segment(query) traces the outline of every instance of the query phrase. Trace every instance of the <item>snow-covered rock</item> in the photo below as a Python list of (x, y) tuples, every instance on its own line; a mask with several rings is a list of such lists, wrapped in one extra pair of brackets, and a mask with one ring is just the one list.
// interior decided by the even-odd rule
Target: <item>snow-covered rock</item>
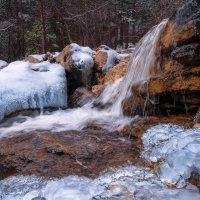
[(78, 45), (73, 43), (73, 44), (69, 45), (73, 48), (71, 49), (72, 53), (72, 57), (73, 65), (78, 68), (78, 69), (83, 71), (87, 69), (88, 70), (92, 68), (94, 64), (93, 57), (92, 59), (93, 50), (88, 47), (81, 47)]
[(6, 61), (0, 60), (0, 70), (4, 68), (4, 67), (8, 65), (8, 63)]
[(168, 184), (176, 185), (178, 187), (183, 187), (187, 184), (187, 180), (191, 177), (192, 174), (197, 174), (197, 178), (200, 174), (200, 129), (196, 128), (197, 129), (185, 129), (181, 127), (173, 125), (158, 125), (148, 130), (143, 136), (144, 150), (143, 157), (148, 161), (157, 163), (158, 162), (162, 162), (159, 166), (159, 175), (162, 181)]
[(73, 43), (65, 47), (63, 50), (56, 59), (56, 61), (62, 65), (66, 70), (69, 75), (68, 83), (72, 87), (68, 89), (70, 92), (74, 90), (78, 87), (80, 86), (84, 86), (88, 88), (91, 86), (92, 78), (92, 71), (94, 63), (93, 58), (93, 50), (88, 47), (82, 47), (77, 44)]
[(87, 68), (92, 68), (94, 63), (94, 62), (92, 57), (93, 53), (92, 49), (88, 47), (82, 47), (77, 44), (73, 43), (64, 48), (57, 58), (57, 62), (64, 66), (66, 70), (70, 70), (68, 69), (75, 67), (80, 70), (83, 70)]
[(10, 64), (5, 68), (0, 71), (0, 120), (2, 120), (5, 115), (9, 114), (18, 110), (26, 109), (30, 109), (50, 107), (67, 107), (67, 96), (66, 81), (65, 72), (63, 68), (58, 64), (50, 64), (49, 62), (45, 62), (34, 64), (27, 62), (17, 61)]

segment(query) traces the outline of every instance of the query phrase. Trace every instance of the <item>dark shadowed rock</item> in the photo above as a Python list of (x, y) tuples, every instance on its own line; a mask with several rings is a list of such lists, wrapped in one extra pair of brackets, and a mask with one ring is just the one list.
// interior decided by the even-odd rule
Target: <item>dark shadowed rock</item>
[(1, 179), (14, 174), (20, 174), (29, 175), (31, 174), (48, 177), (60, 177), (70, 175), (76, 175), (92, 177), (96, 176), (105, 170), (114, 167), (118, 167), (132, 163), (137, 166), (140, 166), (144, 164), (140, 156), (140, 152), (142, 148), (142, 144), (140, 139), (131, 140), (128, 136), (121, 137), (118, 132), (110, 132), (103, 130), (99, 127), (91, 124), (87, 129), (80, 131), (68, 131), (59, 133), (39, 132), (21, 134), (10, 138), (4, 138), (0, 140), (0, 175)]
[(70, 103), (75, 107), (77, 107), (85, 105), (87, 103), (91, 102), (94, 98), (94, 94), (90, 91), (83, 87), (78, 87), (80, 88), (77, 88), (71, 96), (70, 101), (71, 101)]

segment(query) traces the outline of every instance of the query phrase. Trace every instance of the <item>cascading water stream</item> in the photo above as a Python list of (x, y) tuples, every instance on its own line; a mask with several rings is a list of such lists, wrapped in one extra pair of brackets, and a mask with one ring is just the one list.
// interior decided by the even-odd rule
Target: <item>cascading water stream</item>
[[(143, 155), (146, 160), (157, 161), (160, 157), (166, 161), (160, 167), (160, 174), (161, 178), (147, 168), (127, 167), (106, 173), (93, 180), (85, 177), (71, 176), (62, 179), (42, 180), (41, 178), (33, 176), (14, 176), (0, 181), (0, 199), (5, 200), (22, 200), (45, 199), (52, 200), (61, 199), (72, 200), (111, 199), (162, 200), (189, 200), (191, 199), (196, 200), (200, 199), (200, 194), (198, 188), (186, 182), (193, 169), (199, 169), (199, 155), (200, 145), (199, 130), (194, 130), (184, 131), (182, 128), (169, 125), (164, 127), (162, 125), (153, 128), (146, 133), (143, 138), (144, 150)], [(15, 121), (9, 125), (0, 124), (0, 137), (8, 136), (9, 134), (17, 132), (30, 132), (36, 130), (49, 130), (55, 132), (70, 130), (80, 130), (87, 126), (87, 124), (92, 123), (101, 127), (109, 129), (116, 129), (125, 124), (130, 122), (130, 119), (123, 116), (122, 111), (122, 102), (132, 94), (132, 86), (138, 84), (142, 84), (150, 78), (151, 74), (151, 69), (158, 69), (159, 65), (159, 40), (168, 20), (164, 20), (159, 25), (152, 28), (143, 38), (138, 44), (129, 64), (128, 71), (125, 77), (117, 80), (113, 84), (109, 84), (101, 95), (94, 101), (103, 105), (113, 105), (100, 110), (94, 107), (94, 102), (87, 103), (83, 107), (74, 109), (60, 110), (53, 112), (45, 112), (37, 117), (23, 116), (17, 116)], [(167, 188), (163, 182), (173, 182), (178, 185), (181, 189), (174, 188), (174, 189)], [(174, 160), (170, 159), (173, 155)]]
[(168, 20), (163, 20), (160, 24), (152, 28), (142, 39), (138, 44), (132, 57), (128, 67), (128, 71), (125, 77), (117, 80), (112, 84), (108, 85), (103, 92), (95, 101), (101, 104), (106, 105), (106, 104), (111, 105), (101, 110), (95, 107), (93, 103), (88, 103), (82, 107), (74, 109), (60, 110), (50, 113), (45, 113), (42, 115), (36, 117), (22, 116), (20, 120), (16, 120), (21, 122), (17, 122), (13, 123), (10, 127), (5, 127), (4, 125), (0, 125), (0, 136), (6, 136), (11, 133), (23, 131), (28, 132), (35, 130), (48, 130), (53, 131), (76, 130), (80, 130), (85, 127), (89, 123), (93, 123), (99, 125), (104, 128), (109, 129), (116, 129), (120, 128), (129, 123), (131, 119), (123, 116), (122, 111), (122, 106), (123, 100), (130, 96), (131, 90), (132, 85), (140, 83), (147, 80), (150, 76), (150, 72), (151, 68), (156, 68), (160, 65), (157, 61), (159, 56), (159, 40), (163, 30), (166, 25)]
[(165, 19), (158, 25), (152, 28), (140, 41), (137, 45), (135, 50), (129, 63), (128, 70), (119, 90), (120, 92), (119, 96), (116, 101), (110, 109), (110, 111), (118, 115), (123, 115), (122, 112), (122, 104), (124, 99), (128, 98), (131, 94), (131, 89), (133, 85), (140, 83), (142, 84), (142, 82), (148, 80), (151, 74), (150, 75), (151, 68), (157, 69), (159, 66), (158, 58), (159, 56), (158, 51), (160, 54), (159, 47), (159, 40), (163, 30), (166, 25), (169, 19)]

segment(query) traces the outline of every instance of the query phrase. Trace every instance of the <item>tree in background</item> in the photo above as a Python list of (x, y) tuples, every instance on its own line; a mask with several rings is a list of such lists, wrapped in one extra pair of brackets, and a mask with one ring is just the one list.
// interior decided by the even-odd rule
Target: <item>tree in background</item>
[(46, 40), (47, 39), (46, 34), (46, 28), (45, 13), (45, 0), (39, 0), (40, 8), (40, 18), (41, 22), (42, 36), (42, 53), (46, 53), (47, 49), (47, 45)]
[(171, 15), (176, 8), (179, 7), (184, 0), (104, 0), (32, 0), (0, 0), (0, 59), (4, 59), (8, 61), (19, 59), (28, 54), (37, 53), (44, 53), (47, 51), (61, 51), (64, 46), (73, 42), (79, 43), (80, 45), (89, 46), (93, 48), (97, 47), (101, 44), (106, 44), (114, 49), (119, 45), (124, 48), (128, 47), (129, 43), (135, 43), (154, 25), (163, 19)]

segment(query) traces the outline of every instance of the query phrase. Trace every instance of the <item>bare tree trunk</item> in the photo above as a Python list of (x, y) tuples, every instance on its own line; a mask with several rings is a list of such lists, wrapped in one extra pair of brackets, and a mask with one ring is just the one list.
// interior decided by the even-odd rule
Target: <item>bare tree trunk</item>
[(42, 53), (46, 53), (47, 49), (46, 38), (46, 28), (45, 24), (46, 26), (45, 19), (45, 9), (44, 11), (45, 5), (45, 0), (40, 0), (40, 15), (42, 26)]

